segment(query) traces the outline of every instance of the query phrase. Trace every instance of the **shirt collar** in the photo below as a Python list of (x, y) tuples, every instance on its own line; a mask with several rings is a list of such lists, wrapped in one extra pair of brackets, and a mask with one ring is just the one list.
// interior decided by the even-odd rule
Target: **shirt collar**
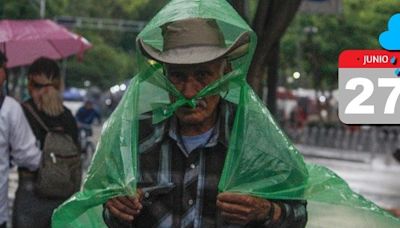
[[(212, 147), (220, 143), (227, 148), (228, 146), (229, 138), (231, 127), (231, 121), (233, 114), (231, 109), (226, 101), (222, 100), (220, 101), (217, 120), (213, 134), (211, 138), (205, 146), (206, 147)], [(184, 151), (183, 147), (178, 139), (176, 131), (177, 125), (177, 120), (175, 115), (170, 118), (169, 127), (168, 133), (169, 137), (176, 141), (181, 150)]]

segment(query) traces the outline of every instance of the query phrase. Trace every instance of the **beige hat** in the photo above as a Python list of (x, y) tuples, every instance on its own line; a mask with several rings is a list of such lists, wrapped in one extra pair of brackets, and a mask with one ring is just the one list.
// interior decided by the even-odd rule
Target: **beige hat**
[(214, 19), (191, 18), (168, 23), (161, 26), (164, 46), (162, 51), (159, 50), (147, 44), (141, 39), (139, 39), (139, 46), (144, 54), (148, 57), (157, 61), (170, 64), (194, 64), (208, 62), (223, 57), (230, 59), (235, 59), (245, 54), (248, 50), (250, 38), (248, 31), (243, 33), (228, 47), (226, 47), (224, 37), (218, 25)]

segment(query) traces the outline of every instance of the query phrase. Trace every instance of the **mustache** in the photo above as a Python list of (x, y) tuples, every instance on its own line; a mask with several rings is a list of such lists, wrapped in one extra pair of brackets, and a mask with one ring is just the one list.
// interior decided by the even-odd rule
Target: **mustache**
[[(196, 105), (195, 108), (199, 107), (202, 108), (207, 108), (207, 106), (208, 106), (206, 101), (203, 99), (198, 99), (195, 101)], [(185, 108), (193, 108), (187, 104), (186, 104), (181, 107)]]

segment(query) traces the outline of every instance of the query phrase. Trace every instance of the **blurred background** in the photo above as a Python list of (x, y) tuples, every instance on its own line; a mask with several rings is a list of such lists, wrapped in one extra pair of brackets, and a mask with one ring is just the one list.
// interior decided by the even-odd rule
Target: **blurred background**
[[(400, 159), (400, 127), (396, 125), (344, 125), (338, 118), (338, 56), (344, 49), (381, 49), (378, 40), (379, 34), (387, 29), (387, 22), (393, 14), (400, 12), (400, 1), (396, 0), (237, 0), (228, 0), (232, 4), (258, 35), (258, 44), (251, 69), (248, 76), (248, 82), (262, 99), (286, 133), (309, 162), (319, 163), (332, 169), (347, 181), (352, 188), (380, 206), (394, 211), (400, 207), (400, 164), (396, 157)], [(167, 4), (168, 0), (9, 0), (2, 0), (0, 4), (0, 19), (49, 19), (83, 37), (91, 43), (92, 47), (84, 52), (59, 60), (65, 80), (64, 100), (66, 105), (75, 113), (84, 101), (90, 99), (101, 113), (105, 120), (115, 108), (129, 84), (130, 80), (138, 71), (135, 59), (137, 52), (135, 45), (136, 36), (157, 11)], [(27, 98), (26, 83), (27, 66), (17, 66), (9, 69), (9, 94), (21, 101)], [(16, 183), (14, 175), (11, 179), (10, 197), (12, 198)], [(95, 126), (93, 140), (96, 144), (100, 130), (100, 126)]]

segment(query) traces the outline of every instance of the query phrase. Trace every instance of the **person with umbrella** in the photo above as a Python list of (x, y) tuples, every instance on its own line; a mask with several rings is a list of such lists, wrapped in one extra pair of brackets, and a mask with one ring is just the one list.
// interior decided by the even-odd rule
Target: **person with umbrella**
[[(73, 146), (79, 148), (77, 124), (70, 110), (63, 106), (61, 95), (61, 91), (63, 83), (59, 68), (56, 62), (52, 59), (41, 57), (34, 61), (28, 70), (28, 88), (31, 98), (23, 103), (24, 110), (30, 125), (43, 153), (45, 152), (46, 144), (50, 144), (47, 140), (47, 136), (49, 132), (58, 132), (62, 133), (64, 138), (69, 137), (73, 142)], [(70, 195), (64, 197), (47, 195), (39, 192), (37, 188), (38, 181), (40, 181), (39, 174), (44, 165), (40, 165), (39, 173), (22, 168), (18, 168), (19, 180), (13, 211), (13, 224), (14, 228), (34, 227), (42, 228), (51, 227), (51, 217), (54, 209), (63, 203)], [(52, 167), (66, 165), (57, 159), (68, 159), (68, 156), (62, 157), (57, 157), (53, 154), (52, 158), (53, 162)], [(69, 173), (61, 176), (64, 179), (68, 179), (73, 175)], [(54, 145), (53, 148), (67, 147), (70, 145)], [(42, 163), (49, 158), (44, 155)], [(79, 183), (80, 185), (81, 172), (79, 172)], [(65, 192), (69, 191), (66, 187)], [(50, 191), (56, 191), (56, 188)], [(78, 162), (79, 169), (80, 171), (80, 165)], [(42, 178), (51, 176), (47, 175)]]
[(30, 65), (38, 58), (43, 57), (47, 57), (54, 60), (63, 59), (75, 54), (81, 57), (86, 50), (92, 47), (89, 41), (83, 37), (70, 31), (64, 27), (51, 20), (45, 19), (41, 19), (39, 20), (0, 20), (0, 48), (8, 59), (7, 68)]

